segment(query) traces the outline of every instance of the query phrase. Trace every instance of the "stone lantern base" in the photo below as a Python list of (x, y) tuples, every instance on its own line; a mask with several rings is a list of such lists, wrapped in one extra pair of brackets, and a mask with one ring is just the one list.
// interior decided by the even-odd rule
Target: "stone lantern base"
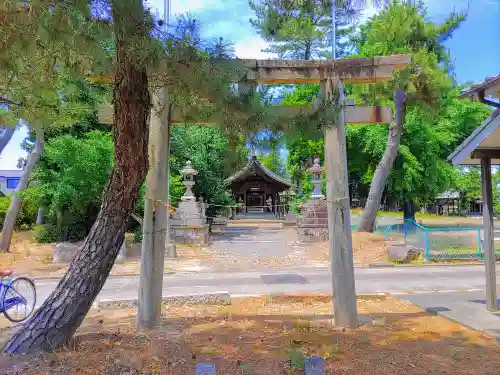
[[(206, 223), (205, 225), (192, 226), (184, 225), (171, 225), (170, 229), (171, 235), (171, 240), (176, 243), (194, 245), (209, 245), (209, 227)], [(175, 251), (175, 249), (172, 250)]]
[(310, 199), (301, 209), (301, 213), (298, 222), (298, 240), (302, 242), (319, 242), (328, 240), (328, 213), (326, 200), (322, 199)]
[(288, 226), (293, 226), (297, 225), (297, 223), (298, 217), (296, 213), (292, 211), (290, 211), (290, 212), (284, 215), (283, 225)]
[(209, 240), (209, 226), (206, 222), (206, 220), (200, 209), (199, 204), (193, 199), (188, 199), (180, 202), (176, 212), (170, 222), (171, 240), (176, 243), (204, 245), (208, 244)]

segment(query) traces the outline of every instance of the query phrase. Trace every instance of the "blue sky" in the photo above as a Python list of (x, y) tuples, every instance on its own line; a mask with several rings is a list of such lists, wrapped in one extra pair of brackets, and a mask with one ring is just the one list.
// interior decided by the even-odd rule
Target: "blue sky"
[[(469, 10), (469, 16), (466, 22), (454, 33), (453, 38), (446, 43), (455, 61), (457, 79), (459, 83), (482, 80), (487, 76), (491, 76), (500, 73), (500, 45), (498, 41), (500, 37), (500, 0), (426, 0), (430, 20), (440, 22), (452, 9), (463, 10)], [(248, 4), (248, 0), (172, 0), (172, 16), (188, 12), (193, 13), (200, 20), (205, 37), (222, 37), (234, 43), (236, 56), (243, 58), (266, 58), (273, 57), (261, 51), (267, 45), (251, 27), (249, 20), (253, 15)], [(0, 169), (15, 169), (19, 157), (26, 154), (18, 147), (27, 134), (26, 128), (20, 128), (0, 156)], [(163, 13), (163, 0), (147, 0), (146, 3), (159, 12)], [(369, 8), (365, 16), (374, 14), (374, 9)]]

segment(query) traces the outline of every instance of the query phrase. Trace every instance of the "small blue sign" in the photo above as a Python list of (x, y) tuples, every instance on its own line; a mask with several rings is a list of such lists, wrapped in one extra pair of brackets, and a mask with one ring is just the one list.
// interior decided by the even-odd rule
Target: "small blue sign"
[(305, 367), (305, 374), (308, 375), (324, 375), (324, 358), (323, 358), (319, 356), (314, 356), (306, 358), (305, 359), (304, 363)]
[(207, 363), (198, 363), (196, 366), (196, 375), (215, 375), (216, 373), (216, 369), (215, 364)]

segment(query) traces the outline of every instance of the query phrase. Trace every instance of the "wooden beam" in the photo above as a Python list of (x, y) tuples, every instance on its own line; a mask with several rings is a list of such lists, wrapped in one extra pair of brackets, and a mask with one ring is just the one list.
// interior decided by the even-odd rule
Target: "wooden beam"
[(471, 158), (474, 159), (486, 159), (484, 158), (491, 159), (500, 159), (500, 149), (478, 149), (473, 152), (472, 151)]
[[(392, 109), (388, 106), (360, 106), (348, 105), (344, 107), (344, 116), (346, 124), (385, 124), (392, 122)], [(285, 118), (288, 117), (293, 117), (299, 114), (299, 111), (303, 110), (314, 111), (314, 108), (307, 106), (272, 106), (273, 115)], [(113, 105), (105, 105), (100, 107), (99, 112), (99, 119), (102, 124), (113, 124)], [(171, 123), (181, 125), (186, 123), (180, 109), (174, 107), (172, 110), (172, 118)], [(200, 122), (192, 123), (192, 125), (214, 125), (216, 121), (210, 119)]]
[[(401, 55), (383, 56), (364, 58), (329, 60), (267, 60), (245, 59), (236, 59), (235, 62), (239, 62), (248, 69), (245, 79), (260, 84), (317, 84), (326, 79), (327, 75), (335, 74), (339, 76), (343, 82), (357, 84), (382, 82), (390, 79), (394, 71), (399, 71), (411, 63), (411, 55)], [(113, 77), (109, 75), (97, 75), (86, 78), (91, 82), (99, 84), (109, 84), (113, 82)]]
[(350, 105), (344, 107), (344, 124), (386, 124), (392, 122), (392, 108), (388, 106), (358, 106)]

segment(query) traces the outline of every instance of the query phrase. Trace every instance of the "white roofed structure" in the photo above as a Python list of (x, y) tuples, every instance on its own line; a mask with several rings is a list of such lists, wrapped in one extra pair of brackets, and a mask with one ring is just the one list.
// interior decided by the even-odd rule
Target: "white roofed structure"
[(454, 165), (481, 165), (484, 238), (483, 244), (486, 275), (486, 306), (489, 311), (495, 311), (500, 308), (497, 304), (496, 275), (496, 258), (494, 228), (492, 182), (491, 169), (492, 165), (500, 165), (500, 104), (498, 100), (500, 96), (500, 74), (493, 77), (488, 77), (484, 81), (474, 85), (462, 93), (461, 97), (477, 100), (495, 109), (489, 118), (480, 126), (465, 140), (455, 150), (447, 159)]

